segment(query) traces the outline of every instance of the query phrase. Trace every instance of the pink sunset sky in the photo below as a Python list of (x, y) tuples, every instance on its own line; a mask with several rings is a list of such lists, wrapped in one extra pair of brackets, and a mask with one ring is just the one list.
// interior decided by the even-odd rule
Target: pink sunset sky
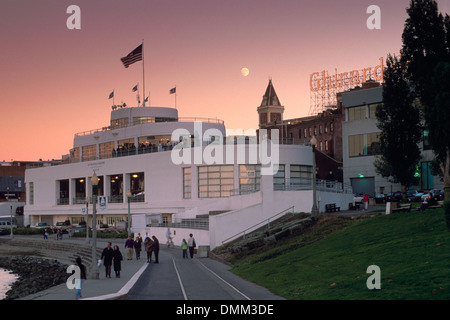
[[(309, 77), (312, 73), (324, 70), (343, 72), (375, 66), (390, 53), (398, 54), (401, 47), (401, 36), (410, 0), (325, 0), (311, 1), (289, 0), (138, 0), (129, 1), (108, 0), (1, 0), (0, 5), (1, 72), (0, 85), (1, 94), (0, 161), (26, 161), (58, 159), (72, 148), (74, 133), (109, 126), (112, 101), (107, 98), (114, 88), (116, 105), (124, 101), (128, 106), (136, 106), (136, 94), (131, 89), (139, 82), (142, 91), (142, 62), (138, 62), (125, 69), (120, 60), (144, 40), (145, 78), (146, 96), (150, 94), (151, 106), (174, 107), (174, 97), (168, 91), (176, 85), (179, 117), (205, 117), (223, 119), (227, 129), (256, 129), (258, 125), (257, 108), (260, 104), (270, 77), (281, 102), (285, 107), (284, 119), (308, 116), (310, 109)], [(369, 30), (365, 24), (370, 15), (365, 12), (371, 4), (381, 8), (381, 30)], [(65, 12), (71, 4), (81, 8), (81, 30), (69, 30), (65, 23), (71, 15)], [(449, 0), (438, 1), (440, 10), (449, 13)], [(251, 72), (245, 78), (240, 72), (246, 66)]]

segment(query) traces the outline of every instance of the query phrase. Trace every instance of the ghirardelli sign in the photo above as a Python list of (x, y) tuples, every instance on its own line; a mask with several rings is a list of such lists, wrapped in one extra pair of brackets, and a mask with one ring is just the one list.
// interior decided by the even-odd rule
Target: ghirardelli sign
[(363, 83), (370, 79), (374, 80), (379, 81), (383, 80), (383, 59), (382, 56), (379, 60), (380, 64), (373, 67), (369, 67), (359, 70), (355, 70), (347, 72), (339, 73), (337, 72), (337, 68), (335, 68), (335, 75), (330, 75), (325, 71), (312, 73), (310, 77), (310, 89), (312, 92), (316, 92), (320, 90), (326, 90), (350, 86), (355, 86)]

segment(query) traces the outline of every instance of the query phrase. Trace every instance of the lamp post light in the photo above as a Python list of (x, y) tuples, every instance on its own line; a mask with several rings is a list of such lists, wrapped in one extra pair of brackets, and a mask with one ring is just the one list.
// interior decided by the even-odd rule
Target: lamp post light
[(9, 199), (10, 195), (11, 196), (9, 193), (9, 187), (6, 187), (6, 200), (8, 200), (9, 204), (9, 213), (11, 218), (10, 221), (9, 226), (11, 230), (10, 231), (9, 237), (12, 239), (14, 238), (14, 235), (12, 229), (13, 225), (12, 220), (12, 205), (10, 200)]
[(128, 235), (130, 238), (131, 234), (131, 224), (130, 207), (130, 203), (132, 195), (132, 194), (129, 189), (126, 194), (128, 206), (128, 218), (127, 227)]
[(311, 211), (311, 216), (314, 217), (318, 215), (319, 214), (316, 202), (316, 166), (315, 151), (315, 147), (317, 143), (317, 138), (313, 135), (310, 142), (312, 147), (313, 161), (313, 170), (312, 174), (313, 174), (312, 180), (313, 196), (313, 203)]
[(85, 223), (86, 229), (86, 238), (85, 243), (88, 244), (89, 244), (89, 236), (88, 219), (88, 211), (89, 199), (87, 196), (85, 201), (86, 205), (86, 225)]
[(96, 200), (97, 194), (96, 196), (98, 182), (98, 178), (95, 172), (94, 173), (90, 180), (93, 190), (93, 211), (92, 226), (93, 230), (92, 243), (92, 260), (91, 273), (90, 278), (93, 279), (99, 279), (99, 271), (97, 261), (97, 248), (96, 239), (97, 235), (96, 222)]

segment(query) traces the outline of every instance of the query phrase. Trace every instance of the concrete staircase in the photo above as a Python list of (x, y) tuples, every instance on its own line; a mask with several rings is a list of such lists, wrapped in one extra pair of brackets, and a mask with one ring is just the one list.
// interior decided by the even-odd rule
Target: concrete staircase
[[(31, 239), (30, 240), (24, 239), (4, 239), (0, 238), (0, 245), (4, 252), (6, 248), (13, 254), (19, 254), (22, 252), (27, 255), (32, 256), (52, 258), (67, 264), (75, 264), (75, 258), (80, 257), (84, 265), (89, 268), (92, 262), (92, 246), (82, 243), (60, 241)], [(100, 259), (103, 248), (97, 248), (97, 258)]]

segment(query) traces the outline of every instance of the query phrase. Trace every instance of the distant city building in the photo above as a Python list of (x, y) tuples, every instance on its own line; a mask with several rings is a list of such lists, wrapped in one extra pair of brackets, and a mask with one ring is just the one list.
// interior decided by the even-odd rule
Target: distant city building
[[(361, 86), (343, 93), (342, 94), (342, 105), (345, 111), (345, 120), (342, 125), (343, 149), (343, 160), (344, 182), (351, 185), (355, 193), (361, 194), (366, 193), (373, 196), (376, 194), (384, 194), (401, 190), (400, 184), (393, 184), (375, 172), (374, 163), (376, 156), (380, 155), (379, 143), (379, 137), (380, 131), (377, 127), (377, 120), (375, 115), (376, 107), (383, 102), (383, 86), (376, 82), (372, 81), (368, 81)], [(434, 158), (433, 152), (430, 149), (427, 138), (427, 132), (424, 132), (424, 139), (421, 144), (422, 156), (417, 172), (420, 177), (420, 184), (413, 188), (421, 190), (439, 189), (443, 188), (443, 183), (439, 178), (431, 174), (431, 162)]]
[(342, 106), (338, 95), (338, 106), (331, 106), (326, 110), (316, 115), (299, 118), (285, 120), (283, 117), (285, 107), (281, 105), (280, 101), (275, 91), (272, 80), (270, 80), (262, 100), (261, 104), (257, 109), (259, 120), (259, 129), (267, 129), (269, 138), (271, 130), (279, 129), (279, 139), (281, 144), (294, 144), (309, 145), (313, 135), (317, 140), (316, 151), (317, 173), (317, 177), (325, 180), (342, 181), (342, 122), (344, 118)]

